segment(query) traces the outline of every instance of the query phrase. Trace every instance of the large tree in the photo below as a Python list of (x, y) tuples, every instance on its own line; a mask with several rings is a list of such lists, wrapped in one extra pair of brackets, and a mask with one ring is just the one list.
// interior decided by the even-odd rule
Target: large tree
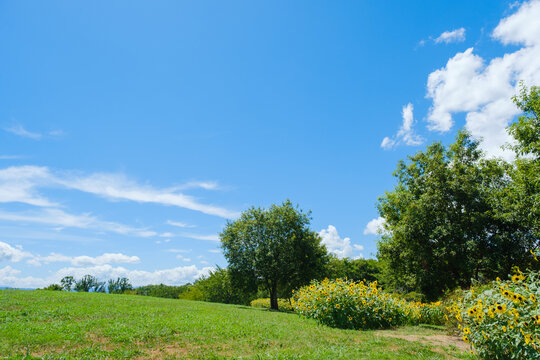
[(540, 246), (540, 87), (533, 86), (528, 90), (522, 83), (520, 94), (513, 98), (514, 102), (522, 112), (521, 116), (507, 129), (516, 141), (509, 147), (516, 152), (516, 158), (509, 173), (512, 180), (511, 186), (501, 198), (505, 200), (503, 209), (499, 213), (505, 218), (517, 219), (526, 226), (528, 232), (527, 236), (534, 245), (534, 250)]
[(379, 199), (378, 207), (380, 215), (385, 218), (387, 234), (383, 235), (378, 247), (378, 258), (384, 262), (388, 277), (393, 286), (404, 291), (422, 292), (428, 299), (438, 298), (445, 290), (470, 285), (472, 277), (481, 280), (507, 275), (513, 265), (523, 265), (531, 245), (526, 229), (516, 217), (496, 215), (503, 203), (499, 196), (511, 186), (511, 178), (507, 176), (510, 165), (500, 160), (484, 158), (477, 141), (471, 138), (466, 132), (460, 131), (455, 142), (448, 147), (435, 143), (404, 161), (399, 162), (395, 175), (399, 181), (393, 192), (388, 192)]
[(270, 293), (271, 309), (278, 309), (278, 292), (287, 296), (295, 288), (306, 284), (313, 279), (318, 278), (323, 274), (328, 257), (326, 249), (317, 233), (309, 229), (310, 220), (309, 213), (304, 213), (288, 200), (279, 205), (273, 205), (268, 209), (257, 208), (253, 207), (242, 213), (239, 219), (228, 223), (220, 236), (225, 258), (228, 260), (231, 279), (235, 285), (250, 291), (256, 290), (260, 286)]

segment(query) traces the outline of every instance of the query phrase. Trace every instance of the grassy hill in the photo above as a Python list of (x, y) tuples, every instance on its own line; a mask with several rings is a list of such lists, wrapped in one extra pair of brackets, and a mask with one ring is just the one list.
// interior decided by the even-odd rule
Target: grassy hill
[(409, 327), (396, 330), (380, 331), (359, 331), (334, 329), (318, 325), (314, 321), (303, 319), (294, 314), (280, 313), (240, 306), (138, 296), (41, 291), (0, 290), (0, 358), (19, 359), (148, 359), (223, 359), (228, 358), (267, 359), (426, 359), (470, 358), (459, 342), (455, 342), (441, 330), (418, 327)]

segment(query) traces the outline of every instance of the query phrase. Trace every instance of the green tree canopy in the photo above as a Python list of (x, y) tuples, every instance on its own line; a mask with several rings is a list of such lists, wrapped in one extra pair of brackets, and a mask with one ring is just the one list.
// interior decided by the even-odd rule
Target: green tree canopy
[(501, 207), (500, 190), (509, 188), (511, 180), (507, 175), (509, 165), (500, 160), (486, 160), (479, 149), (479, 143), (470, 137), (468, 133), (460, 130), (455, 142), (448, 147), (436, 142), (409, 158), (408, 162), (400, 161), (395, 173), (398, 183), (395, 189), (379, 199), (378, 206), (380, 215), (385, 218), (388, 234), (384, 235), (378, 245), (378, 257), (385, 263), (385, 267), (394, 288), (407, 292), (414, 291), (423, 293), (428, 299), (435, 299), (448, 289), (469, 286), (472, 278), (487, 279), (506, 275), (513, 265), (522, 265), (531, 246), (527, 231), (517, 219), (495, 215)]
[(330, 279), (345, 278), (355, 281), (361, 281), (365, 280), (371, 282), (381, 280), (381, 264), (376, 259), (350, 259), (348, 258), (340, 259), (332, 255), (327, 265), (326, 277)]
[(522, 85), (520, 95), (513, 98), (514, 102), (523, 113), (508, 129), (509, 133), (513, 136), (516, 142), (508, 146), (516, 152), (517, 157), (508, 173), (512, 180), (511, 186), (499, 197), (505, 201), (499, 213), (503, 218), (516, 219), (526, 226), (530, 240), (536, 250), (540, 245), (540, 87), (533, 86), (529, 89)]
[(288, 200), (279, 205), (273, 205), (268, 209), (257, 208), (253, 207), (242, 213), (239, 219), (233, 222), (228, 222), (220, 236), (225, 258), (228, 260), (231, 279), (235, 285), (250, 291), (256, 291), (260, 285), (269, 292), (271, 301), (271, 308), (277, 310), (278, 306), (277, 298), (278, 292), (290, 294), (293, 289), (306, 284), (313, 279), (321, 277), (324, 273), (325, 265), (328, 260), (326, 249), (317, 233), (309, 229), (310, 219), (309, 214), (303, 213)]

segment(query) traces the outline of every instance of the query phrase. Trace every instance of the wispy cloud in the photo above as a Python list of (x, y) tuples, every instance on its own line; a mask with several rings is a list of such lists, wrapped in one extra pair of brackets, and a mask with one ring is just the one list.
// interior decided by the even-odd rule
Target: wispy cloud
[(34, 223), (61, 227), (89, 229), (93, 229), (97, 231), (103, 231), (116, 233), (124, 235), (128, 235), (142, 237), (149, 237), (156, 236), (157, 233), (146, 229), (136, 228), (118, 223), (107, 221), (103, 221), (89, 214), (74, 215), (64, 212), (63, 210), (51, 208), (44, 208), (38, 210), (26, 212), (8, 212), (0, 210), (0, 220), (25, 223)]
[(147, 185), (142, 185), (128, 179), (124, 175), (108, 174), (94, 174), (87, 176), (69, 176), (57, 179), (58, 183), (66, 187), (116, 200), (128, 200), (143, 203), (155, 203), (165, 205), (171, 205), (225, 218), (236, 218), (240, 213), (220, 207), (201, 203), (192, 197), (170, 189), (157, 189)]
[(67, 262), (75, 266), (80, 266), (99, 265), (121, 263), (129, 263), (133, 264), (141, 262), (138, 256), (130, 256), (119, 253), (105, 253), (96, 257), (86, 256), (69, 256), (53, 253), (47, 256), (42, 256), (25, 251), (20, 248), (14, 247), (4, 242), (0, 242), (0, 261), (19, 262), (25, 259), (27, 263), (35, 266), (39, 266), (43, 263)]
[(42, 138), (42, 134), (34, 132), (31, 132), (27, 130), (20, 124), (15, 124), (10, 127), (8, 127), (4, 128), (4, 130), (13, 134), (23, 137), (30, 138), (36, 140), (38, 140)]
[(221, 207), (202, 203), (192, 197), (174, 190), (166, 189), (157, 189), (149, 185), (141, 185), (120, 174), (96, 173), (84, 176), (73, 174), (72, 172), (52, 173), (47, 167), (29, 166), (18, 166), (0, 170), (0, 202), (21, 202), (36, 206), (50, 207), (58, 206), (37, 194), (37, 188), (48, 187), (60, 187), (77, 190), (96, 195), (112, 200), (124, 200), (145, 203), (154, 203), (164, 205), (171, 205), (225, 218), (236, 218), (240, 213)]
[(183, 222), (178, 222), (169, 220), (168, 219), (166, 223), (169, 225), (178, 227), (183, 228), (192, 228), (196, 227), (195, 225), (191, 225)]
[(9, 160), (22, 159), (26, 157), (27, 156), (19, 155), (0, 155), (0, 160)]
[(465, 35), (466, 31), (464, 27), (450, 31), (446, 31), (444, 32), (438, 37), (433, 41), (436, 43), (440, 43), (445, 42), (443, 43), (461, 42), (465, 41)]
[(182, 233), (177, 236), (188, 238), (199, 240), (208, 241), (212, 241), (219, 242), (220, 240), (218, 235), (214, 234), (207, 235), (188, 233)]
[(402, 143), (410, 146), (414, 146), (422, 144), (424, 140), (423, 138), (415, 133), (413, 127), (414, 123), (413, 112), (413, 105), (409, 103), (403, 107), (402, 112), (402, 118), (403, 122), (398, 132), (393, 138), (387, 137), (384, 138), (380, 146), (385, 149), (389, 149)]

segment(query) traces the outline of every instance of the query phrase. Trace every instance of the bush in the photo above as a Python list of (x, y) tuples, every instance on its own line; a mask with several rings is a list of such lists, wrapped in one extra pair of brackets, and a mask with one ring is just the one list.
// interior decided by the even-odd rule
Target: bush
[(418, 321), (420, 317), (420, 308), (414, 303), (410, 303), (393, 295), (381, 291), (377, 286), (377, 282), (368, 283), (351, 281), (338, 279), (334, 281), (326, 279), (322, 282), (314, 281), (311, 285), (300, 288), (294, 295), (292, 303), (294, 311), (303, 316), (316, 319), (322, 324), (334, 327), (353, 329), (371, 329), (388, 328)]
[(445, 308), (441, 302), (423, 303), (418, 302), (414, 304), (419, 310), (420, 314), (419, 315), (418, 321), (425, 324), (438, 325), (443, 325), (446, 323)]
[(62, 291), (63, 287), (57, 284), (52, 284), (44, 288), (43, 289), (43, 290), (56, 291)]
[(458, 299), (448, 310), (454, 319), (456, 319), (464, 341), (471, 343), (479, 357), (485, 359), (540, 359), (540, 308), (537, 300), (540, 296), (540, 272), (521, 273), (517, 268), (516, 273), (507, 281), (497, 280), (491, 283), (482, 291), (477, 291), (473, 288), (465, 292), (463, 297)]
[[(270, 298), (259, 298), (250, 302), (250, 307), (261, 308), (270, 309)], [(294, 310), (291, 303), (289, 299), (286, 299), (278, 298), (278, 306), (280, 311), (294, 311)]]

